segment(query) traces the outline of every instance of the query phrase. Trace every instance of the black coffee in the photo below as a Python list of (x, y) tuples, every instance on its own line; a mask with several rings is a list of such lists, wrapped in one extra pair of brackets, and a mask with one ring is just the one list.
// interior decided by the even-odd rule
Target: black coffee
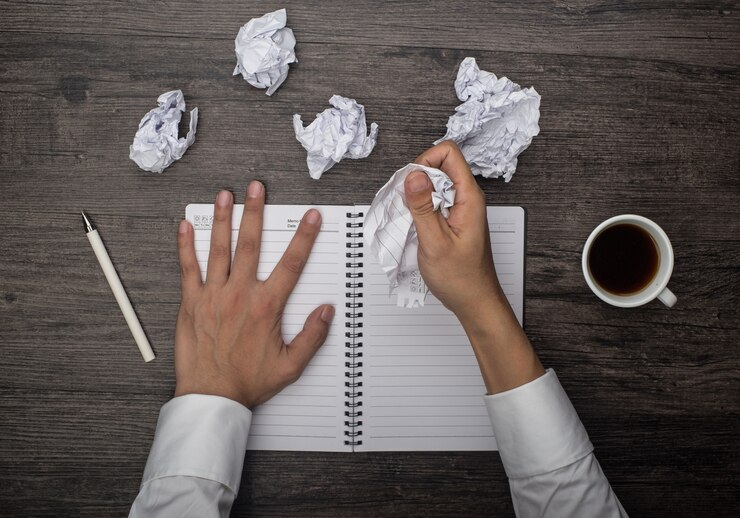
[(638, 292), (646, 287), (653, 279), (658, 271), (659, 263), (659, 254), (658, 249), (653, 239), (647, 231), (640, 227), (632, 224), (617, 224), (602, 231), (593, 241), (588, 260), (588, 265), (591, 275), (598, 285), (608, 292), (618, 295), (628, 295)]

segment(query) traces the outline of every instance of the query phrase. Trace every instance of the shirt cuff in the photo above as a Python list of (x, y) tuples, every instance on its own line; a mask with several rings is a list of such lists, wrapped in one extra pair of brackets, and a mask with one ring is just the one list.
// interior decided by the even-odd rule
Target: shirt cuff
[(544, 375), (526, 384), (504, 392), (484, 397), (503, 464), (509, 478), (522, 478), (538, 475), (564, 467), (584, 457), (593, 451), (593, 446), (576, 412), (553, 370), (548, 369)]
[(175, 476), (191, 476), (216, 481), (226, 486), (236, 494), (238, 492), (252, 414), (245, 406), (227, 398), (209, 395), (192, 394), (174, 398), (161, 408), (154, 440), (143, 476), (142, 485), (156, 478)]

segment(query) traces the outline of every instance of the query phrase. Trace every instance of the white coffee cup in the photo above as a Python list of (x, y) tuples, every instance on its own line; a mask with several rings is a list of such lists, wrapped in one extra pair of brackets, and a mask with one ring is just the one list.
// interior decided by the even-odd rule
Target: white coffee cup
[[(582, 257), (582, 267), (584, 276), (591, 290), (602, 300), (614, 306), (621, 307), (635, 307), (643, 305), (657, 298), (669, 308), (675, 305), (677, 298), (667, 286), (673, 270), (674, 258), (672, 247), (669, 239), (665, 232), (653, 221), (638, 215), (625, 214), (613, 217), (603, 222), (592, 231), (585, 244)], [(652, 280), (638, 292), (622, 295), (615, 294), (605, 290), (594, 280), (589, 268), (589, 256), (593, 242), (605, 229), (618, 224), (629, 224), (637, 226), (646, 231), (652, 238), (658, 250), (658, 269)]]

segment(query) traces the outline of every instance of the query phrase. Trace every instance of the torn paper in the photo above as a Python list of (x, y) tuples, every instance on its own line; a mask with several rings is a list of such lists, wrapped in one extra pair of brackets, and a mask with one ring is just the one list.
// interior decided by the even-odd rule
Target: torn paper
[(159, 106), (151, 110), (142, 118), (130, 149), (130, 157), (142, 170), (160, 173), (175, 161), (181, 158), (189, 147), (194, 143), (198, 118), (198, 109), (194, 108), (190, 113), (189, 131), (185, 137), (178, 139), (178, 128), (182, 115), (186, 108), (183, 94), (181, 90), (173, 90), (160, 95), (157, 101)]
[(440, 211), (446, 219), (449, 215), (449, 208), (453, 206), (456, 192), (452, 187), (453, 183), (445, 173), (437, 169), (416, 164), (408, 164), (396, 172), (391, 178), (377, 193), (365, 216), (363, 233), (366, 246), (369, 250), (389, 279), (391, 292), (397, 292), (397, 305), (401, 307), (423, 306), (425, 297), (428, 290), (419, 272), (417, 259), (418, 239), (410, 210), (407, 205), (404, 188), (404, 180), (413, 171), (424, 171), (429, 177), (433, 186), (432, 199), (434, 209)]
[(445, 140), (452, 140), (457, 143), (470, 166), (473, 174), (496, 178), (503, 176), (506, 182), (510, 181), (516, 169), (518, 155), (530, 145), (532, 138), (538, 134), (540, 95), (532, 88), (522, 88), (505, 77), (498, 78), (493, 74), (479, 69), (474, 58), (469, 57), (464, 59), (460, 65), (455, 83), (455, 88), (458, 98), (462, 101), (448, 121), (446, 135), (434, 143), (437, 144)]
[(377, 123), (372, 123), (369, 135), (365, 117), (364, 106), (349, 98), (333, 95), (329, 101), (333, 108), (329, 108), (320, 113), (310, 125), (304, 128), (303, 123), (299, 114), (294, 115), (293, 121), (296, 137), (308, 153), (307, 160), (310, 176), (314, 179), (319, 179), (322, 174), (344, 158), (359, 159), (367, 157), (371, 152), (376, 144), (378, 128)]
[(237, 62), (233, 75), (241, 74), (246, 81), (257, 88), (267, 88), (266, 95), (272, 95), (285, 80), (288, 74), (289, 64), (297, 61), (294, 49), (296, 41), (291, 29), (286, 27), (287, 18), (286, 9), (281, 9), (251, 20), (241, 28), (235, 40), (235, 49)]

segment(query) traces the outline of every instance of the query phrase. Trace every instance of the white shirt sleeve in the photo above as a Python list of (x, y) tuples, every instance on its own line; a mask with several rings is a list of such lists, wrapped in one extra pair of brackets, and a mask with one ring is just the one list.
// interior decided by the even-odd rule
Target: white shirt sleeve
[[(593, 453), (593, 447), (579, 418), (553, 371), (549, 369), (543, 376), (517, 388), (484, 398), (491, 420), (502, 460), (509, 479), (514, 508), (518, 517), (627, 517), (626, 513), (611, 488)], [(146, 466), (140, 490), (130, 512), (130, 518), (157, 517), (180, 517), (227, 518), (238, 492), (252, 413), (245, 406), (226, 398), (203, 395), (187, 395), (175, 398), (162, 407), (153, 444)]]
[(504, 467), (509, 478), (514, 509), (518, 517), (626, 517), (627, 515), (613, 491), (593, 453), (593, 446), (576, 412), (553, 371), (548, 369), (544, 375), (526, 384), (508, 391), (484, 397)]
[(175, 398), (164, 405), (161, 409), (154, 440), (144, 473), (140, 491), (130, 511), (129, 518), (155, 517), (160, 518), (178, 517), (227, 518), (239, 488), (251, 417), (251, 412), (241, 404), (223, 397), (193, 394)]

